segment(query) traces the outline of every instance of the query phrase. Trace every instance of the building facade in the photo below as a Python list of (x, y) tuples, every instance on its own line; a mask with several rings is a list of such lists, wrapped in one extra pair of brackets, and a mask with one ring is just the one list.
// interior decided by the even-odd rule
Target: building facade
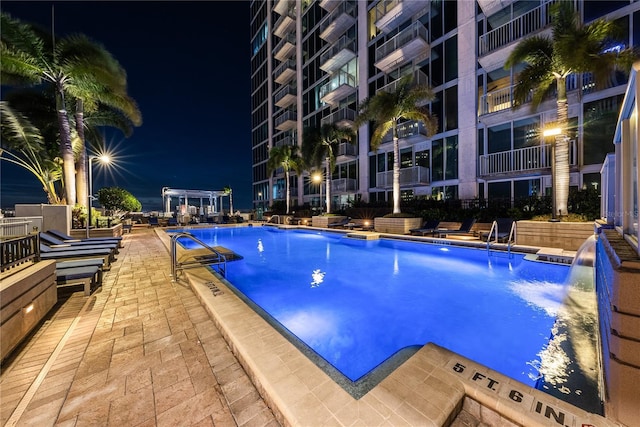
[[(550, 0), (466, 0), (462, 1), (412, 0), (347, 1), (333, 0), (259, 0), (251, 1), (253, 201), (258, 212), (285, 198), (284, 171), (278, 170), (269, 176), (266, 165), (271, 147), (289, 144), (301, 145), (304, 129), (330, 123), (353, 126), (358, 104), (379, 91), (393, 90), (401, 77), (412, 73), (416, 82), (429, 84), (437, 96), (428, 106), (438, 118), (438, 133), (428, 137), (422, 123), (409, 121), (399, 125), (402, 198), (517, 198), (551, 193), (551, 143), (543, 135), (543, 129), (557, 120), (555, 98), (551, 97), (533, 111), (529, 103), (514, 108), (514, 81), (519, 68), (505, 70), (504, 62), (517, 43), (530, 35), (550, 33)], [(567, 79), (570, 129), (570, 186), (600, 188), (600, 171), (607, 154), (614, 151), (612, 140), (625, 90), (626, 76), (616, 74), (607, 88), (596, 91), (590, 74), (578, 74)], [(340, 144), (331, 181), (332, 210), (346, 206), (350, 200), (391, 201), (393, 155), (391, 134), (375, 153), (369, 148), (370, 125), (359, 128), (357, 144)], [(601, 17), (617, 21), (624, 30), (621, 47), (640, 44), (640, 2), (625, 0), (617, 1), (572, 1), (585, 24)], [(305, 174), (291, 174), (290, 190), (293, 204), (320, 204), (320, 186)]]

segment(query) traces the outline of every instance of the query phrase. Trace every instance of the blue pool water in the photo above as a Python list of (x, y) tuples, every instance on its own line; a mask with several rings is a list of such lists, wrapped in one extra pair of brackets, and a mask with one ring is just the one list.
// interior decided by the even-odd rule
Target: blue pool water
[[(227, 280), (286, 329), (352, 381), (358, 380), (401, 349), (433, 342), (531, 386), (535, 385), (538, 354), (548, 343), (557, 312), (568, 289), (565, 281), (569, 267), (527, 261), (521, 253), (508, 258), (506, 254), (490, 255), (484, 250), (385, 239), (370, 241), (351, 239), (341, 234), (306, 230), (279, 230), (272, 227), (199, 228), (188, 231), (211, 246), (224, 246), (245, 257), (227, 265)], [(193, 242), (186, 240), (180, 242), (188, 248)]]

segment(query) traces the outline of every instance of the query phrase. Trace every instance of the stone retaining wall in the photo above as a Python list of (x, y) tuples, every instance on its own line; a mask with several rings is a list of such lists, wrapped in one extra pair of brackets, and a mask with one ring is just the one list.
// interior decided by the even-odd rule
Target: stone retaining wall
[(586, 239), (594, 234), (594, 222), (556, 222), (534, 221), (517, 221), (517, 244), (522, 245), (540, 247), (551, 247), (574, 251), (578, 249)]

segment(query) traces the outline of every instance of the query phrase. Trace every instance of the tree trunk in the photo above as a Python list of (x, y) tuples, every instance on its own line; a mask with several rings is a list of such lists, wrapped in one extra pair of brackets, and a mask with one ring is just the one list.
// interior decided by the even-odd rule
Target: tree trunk
[(58, 122), (60, 134), (60, 152), (63, 163), (63, 174), (66, 202), (72, 206), (76, 204), (76, 190), (75, 161), (72, 147), (70, 127), (68, 115), (64, 103), (64, 97), (60, 88), (56, 97)]
[(85, 139), (83, 118), (84, 120), (83, 107), (83, 102), (79, 98), (77, 102), (75, 115), (76, 121), (76, 129), (81, 145), (77, 161), (76, 162), (76, 170), (77, 174), (76, 179), (76, 186), (77, 202), (82, 206), (87, 206), (88, 198), (88, 178), (87, 161), (88, 157)]
[(325, 197), (326, 209), (326, 213), (328, 214), (330, 213), (331, 203), (331, 197), (330, 193), (331, 185), (331, 179), (330, 162), (330, 158), (326, 156), (326, 173), (327, 175), (325, 183), (326, 194)]
[(560, 216), (568, 214), (568, 198), (570, 182), (569, 165), (569, 141), (567, 133), (568, 119), (568, 103), (566, 95), (566, 82), (564, 76), (557, 79), (557, 108), (558, 124), (562, 132), (556, 137), (555, 158), (555, 172), (554, 181), (552, 184), (555, 188), (555, 204), (556, 212), (553, 213)]
[(397, 131), (397, 126), (395, 120), (392, 127), (393, 137), (393, 151), (394, 155), (393, 164), (393, 181), (392, 185), (393, 197), (393, 213), (400, 213), (400, 169), (399, 141)]
[(285, 171), (285, 188), (286, 210), (286, 214), (289, 214), (290, 208), (290, 203), (289, 196), (290, 198), (289, 192), (290, 194), (289, 187), (289, 172), (286, 168)]

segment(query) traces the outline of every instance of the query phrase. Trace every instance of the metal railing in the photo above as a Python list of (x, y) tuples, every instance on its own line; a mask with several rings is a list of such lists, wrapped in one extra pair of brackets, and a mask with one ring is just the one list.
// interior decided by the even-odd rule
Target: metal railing
[[(413, 166), (415, 167), (404, 168), (400, 169), (400, 174), (399, 179), (400, 185), (428, 184), (430, 181), (429, 168), (421, 166)], [(390, 188), (393, 184), (393, 171), (387, 171), (383, 172), (378, 172), (376, 176), (376, 188)]]
[(35, 233), (26, 236), (0, 241), (0, 271), (4, 272), (23, 263), (33, 260), (37, 261), (39, 257), (39, 233)]
[(343, 36), (326, 51), (321, 55), (320, 60), (320, 64), (321, 66), (345, 49), (349, 50), (355, 54), (356, 50), (356, 43), (354, 39), (349, 38), (345, 36)]
[[(553, 148), (552, 144), (540, 144), (533, 146), (479, 156), (479, 176), (485, 176), (532, 171), (537, 170), (551, 168)], [(577, 166), (577, 145), (575, 140), (571, 140), (569, 147), (569, 161), (570, 166)]]
[[(492, 238), (494, 238), (494, 243), (500, 243), (499, 235), (500, 231), (499, 229), (499, 225), (497, 221), (493, 221), (491, 228), (487, 237), (487, 252), (490, 253)], [(507, 252), (510, 259), (512, 257), (511, 250), (511, 244), (516, 242), (516, 238), (517, 222), (512, 220), (510, 230), (506, 241), (507, 247)]]
[(354, 144), (348, 143), (340, 143), (337, 148), (337, 152), (336, 155), (339, 156), (355, 156), (356, 154), (356, 147)]
[[(409, 121), (404, 123), (399, 124), (397, 127), (398, 138), (401, 139), (406, 138), (417, 135), (427, 135), (427, 131), (424, 125), (421, 121)], [(391, 142), (393, 139), (392, 129), (383, 137), (382, 142), (384, 143)]]
[(332, 76), (328, 83), (327, 83), (320, 88), (319, 94), (321, 99), (341, 86), (344, 85), (350, 86), (354, 88), (357, 86), (356, 77), (344, 71), (340, 71)]
[(35, 216), (33, 217), (16, 217), (0, 218), (0, 237), (19, 236), (29, 235), (32, 232), (42, 231), (43, 217), (41, 216)]
[(386, 57), (393, 52), (401, 48), (416, 39), (420, 38), (427, 42), (428, 42), (428, 31), (420, 21), (416, 21), (410, 26), (403, 30), (375, 50), (375, 63)]
[(292, 69), (290, 70), (295, 71), (296, 65), (295, 60), (291, 59), (288, 59), (279, 65), (274, 71), (274, 80), (276, 80), (288, 69)]
[(340, 15), (345, 14), (355, 19), (356, 17), (356, 9), (354, 4), (349, 2), (340, 2), (340, 5), (332, 11), (320, 22), (319, 30), (319, 34), (323, 33)]
[(294, 97), (298, 96), (297, 95), (296, 87), (293, 85), (285, 85), (276, 92), (274, 96), (274, 103), (279, 106), (278, 102), (288, 95), (290, 95)]
[[(416, 70), (412, 73), (414, 77), (412, 84), (417, 85), (427, 85), (429, 84), (427, 75), (420, 70)], [(379, 91), (384, 91), (390, 93), (392, 93), (396, 91), (398, 83), (406, 76), (403, 76), (387, 84), (379, 89)]]
[(485, 55), (524, 37), (536, 31), (546, 27), (551, 24), (551, 17), (550, 8), (554, 1), (549, 1), (541, 5), (484, 34), (479, 37), (479, 42), (478, 46), (479, 52), (479, 56)]
[(355, 110), (350, 109), (346, 107), (343, 107), (334, 112), (327, 116), (321, 119), (321, 125), (330, 124), (336, 123), (344, 121), (355, 122), (356, 114)]
[[(188, 268), (192, 268), (201, 267), (207, 265), (217, 270), (222, 277), (226, 277), (226, 265), (227, 261), (226, 256), (189, 233), (185, 232), (181, 232), (172, 235), (170, 244), (171, 258), (171, 275), (173, 283), (177, 281), (178, 272)], [(208, 250), (210, 254), (188, 257), (186, 261), (179, 261), (177, 255), (177, 242), (179, 238), (185, 238), (195, 242), (203, 248)]]
[(276, 117), (275, 122), (275, 127), (277, 128), (283, 124), (287, 121), (297, 121), (297, 114), (295, 111), (289, 110), (285, 110), (280, 116)]
[(342, 178), (337, 179), (331, 179), (331, 191), (336, 193), (353, 191), (357, 191), (357, 183), (356, 179)]

